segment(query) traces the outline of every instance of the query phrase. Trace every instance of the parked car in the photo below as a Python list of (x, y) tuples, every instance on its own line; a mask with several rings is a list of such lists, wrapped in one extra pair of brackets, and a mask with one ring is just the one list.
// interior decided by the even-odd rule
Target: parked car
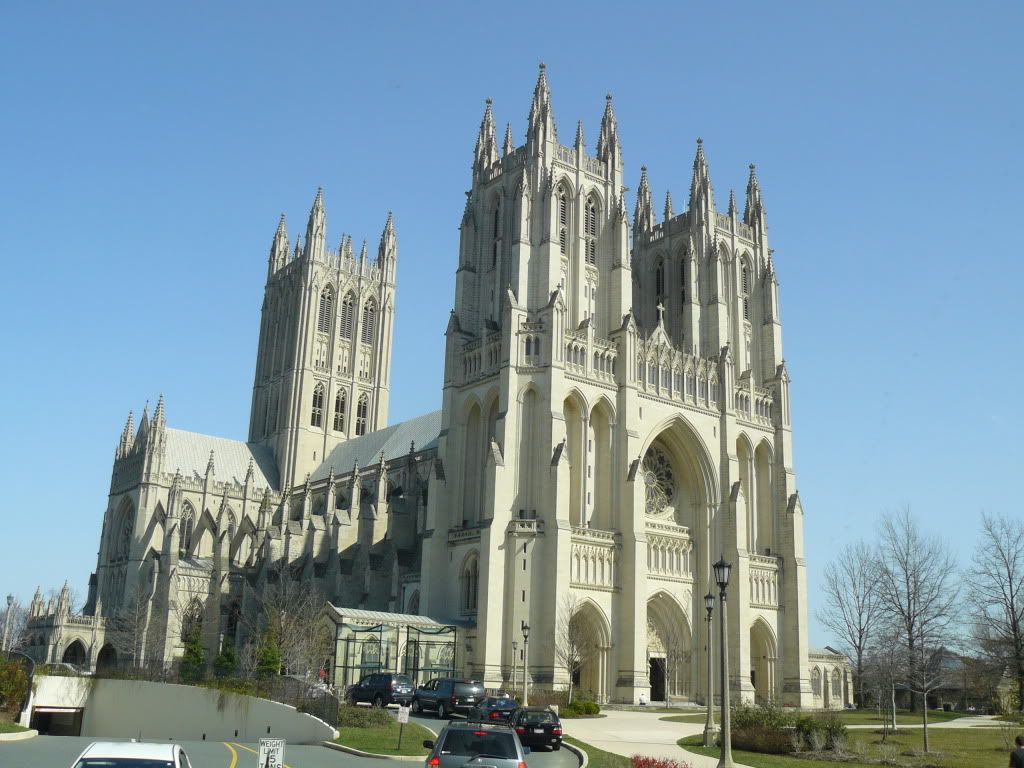
[(346, 692), (345, 699), (348, 704), (368, 703), (376, 707), (382, 707), (394, 704), (407, 707), (412, 700), (414, 691), (411, 680), (407, 675), (390, 673), (374, 673), (363, 677), (358, 683), (349, 687)]
[(480, 722), (506, 722), (515, 710), (519, 708), (518, 702), (507, 693), (484, 698), (478, 702), (475, 708), (468, 714), (468, 719)]
[(484, 686), (479, 681), (450, 678), (438, 678), (429, 681), (416, 689), (412, 701), (412, 712), (433, 711), (442, 719), (454, 713), (467, 715), (474, 709), (479, 701), (486, 697)]
[(562, 742), (562, 728), (558, 715), (550, 709), (543, 707), (524, 707), (517, 710), (510, 719), (510, 724), (523, 745), (534, 747), (549, 747), (553, 750), (559, 750)]
[(86, 748), (72, 765), (72, 768), (191, 768), (191, 764), (185, 752), (179, 745), (171, 743), (127, 742), (93, 742)]
[[(431, 740), (424, 740), (422, 745), (432, 751), (426, 761), (426, 768), (461, 768), (468, 765), (484, 765), (495, 768), (526, 768), (525, 759), (530, 750), (522, 745), (513, 730), (506, 725), (489, 723), (476, 723), (464, 721), (451, 721), (442, 731), (435, 742)], [(478, 757), (481, 762), (473, 763)]]

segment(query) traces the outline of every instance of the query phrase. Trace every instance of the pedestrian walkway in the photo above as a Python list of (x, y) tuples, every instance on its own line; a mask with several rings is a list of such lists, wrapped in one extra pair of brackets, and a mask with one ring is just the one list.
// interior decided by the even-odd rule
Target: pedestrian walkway
[[(981, 715), (977, 716), (966, 716), (947, 721), (935, 722), (929, 721), (928, 729), (953, 729), (976, 728), (986, 728), (997, 727), (1001, 724), (994, 715)], [(848, 730), (880, 730), (882, 727), (880, 723), (874, 724), (863, 724), (847, 725)], [(919, 721), (912, 723), (897, 723), (897, 730), (923, 728), (923, 723)]]
[(704, 723), (669, 722), (661, 719), (670, 715), (641, 712), (607, 710), (604, 718), (568, 719), (561, 721), (566, 734), (608, 752), (629, 757), (635, 754), (671, 758), (689, 763), (694, 768), (716, 768), (718, 759), (692, 753), (678, 746), (675, 742), (684, 737), (703, 733)]

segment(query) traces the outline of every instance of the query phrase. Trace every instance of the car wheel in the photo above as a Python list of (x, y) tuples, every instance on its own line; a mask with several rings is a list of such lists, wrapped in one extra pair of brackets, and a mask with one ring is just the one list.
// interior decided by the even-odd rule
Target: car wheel
[(560, 750), (560, 744), (556, 744), (552, 746), (552, 751), (556, 751)]
[(411, 703), (411, 708), (413, 713), (417, 714), (421, 713), (422, 709), (418, 699), (413, 699)]
[(444, 704), (438, 704), (437, 715), (438, 719), (445, 719), (447, 714)]
[(383, 708), (384, 704), (382, 696), (379, 694), (374, 697), (373, 702), (373, 707), (378, 708)]

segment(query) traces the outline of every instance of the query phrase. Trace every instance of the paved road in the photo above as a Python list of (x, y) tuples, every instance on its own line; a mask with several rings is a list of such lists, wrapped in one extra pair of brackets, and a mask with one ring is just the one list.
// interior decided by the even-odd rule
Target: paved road
[[(26, 741), (0, 744), (0, 767), (5, 768), (68, 768), (87, 745), (98, 739), (91, 737), (68, 737), (40, 736)], [(357, 757), (316, 745), (287, 745), (286, 750), (286, 767), (291, 768), (416, 768), (417, 763)], [(256, 751), (258, 744), (199, 742), (180, 742), (188, 755), (194, 768), (257, 768)], [(557, 752), (532, 752), (527, 758), (528, 768), (578, 768), (578, 761), (570, 751), (564, 749)], [(412, 718), (437, 733), (445, 722), (427, 718)]]

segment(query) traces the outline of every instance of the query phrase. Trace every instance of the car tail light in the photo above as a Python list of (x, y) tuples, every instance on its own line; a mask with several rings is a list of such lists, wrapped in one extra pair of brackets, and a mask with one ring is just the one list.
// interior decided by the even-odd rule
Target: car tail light
[(516, 733), (520, 735), (525, 735), (526, 733), (526, 728), (521, 726), (517, 726), (515, 729)]
[(518, 767), (519, 768), (528, 768), (526, 762), (520, 761), (519, 760)]
[(454, 705), (457, 703), (457, 697), (453, 694), (450, 698), (450, 703)]
[(562, 734), (562, 730), (560, 726), (556, 726), (552, 728), (552, 731), (553, 735), (561, 736)]
[(489, 714), (491, 719), (495, 719), (499, 718), (500, 714), (498, 711), (493, 711)]
[(433, 768), (437, 768), (440, 764), (440, 758), (437, 756), (435, 756), (430, 759), (428, 764)]

